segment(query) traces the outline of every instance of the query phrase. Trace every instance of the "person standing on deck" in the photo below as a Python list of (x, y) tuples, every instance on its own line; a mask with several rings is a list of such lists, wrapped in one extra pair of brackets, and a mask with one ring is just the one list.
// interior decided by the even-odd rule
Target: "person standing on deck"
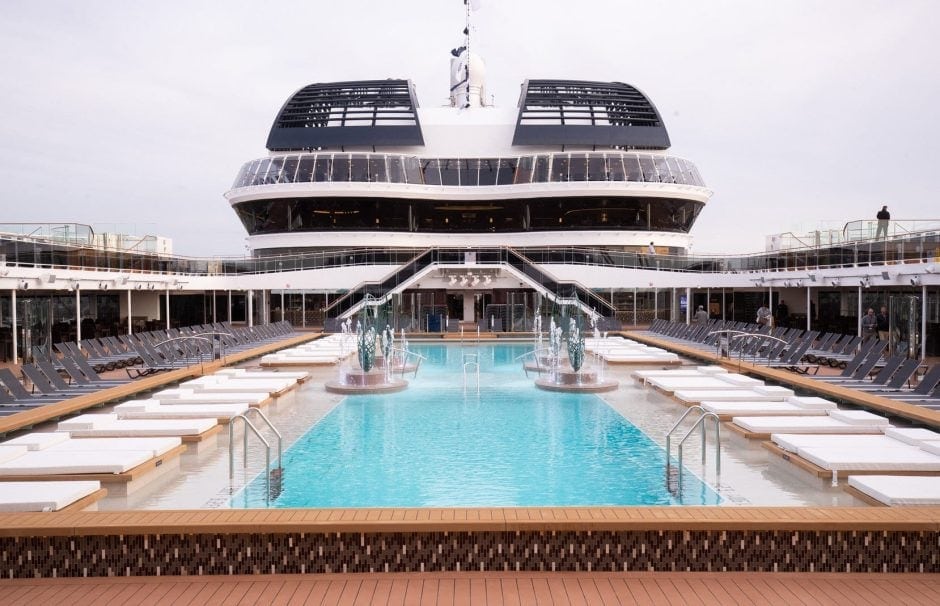
[(887, 209), (888, 208), (885, 204), (876, 216), (878, 223), (875, 238), (878, 239), (882, 237), (887, 238), (890, 218), (890, 214)]
[(703, 324), (707, 323), (709, 318), (708, 313), (704, 309), (702, 305), (699, 305), (694, 315), (692, 320), (694, 324)]
[(867, 342), (876, 335), (877, 327), (877, 319), (872, 308), (869, 308), (866, 315), (863, 316), (861, 322), (862, 334), (864, 341), (862, 342)]
[(886, 307), (882, 306), (879, 313), (876, 317), (876, 326), (879, 340), (887, 341), (889, 337), (889, 322), (888, 311)]

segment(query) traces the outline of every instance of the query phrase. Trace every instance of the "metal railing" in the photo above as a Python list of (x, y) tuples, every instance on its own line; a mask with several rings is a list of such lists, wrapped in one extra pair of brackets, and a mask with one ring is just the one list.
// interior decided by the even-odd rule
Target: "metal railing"
[(266, 454), (265, 465), (265, 474), (266, 504), (270, 505), (271, 491), (271, 444), (248, 418), (248, 414), (258, 414), (265, 424), (276, 435), (278, 452), (277, 469), (282, 469), (282, 445), (283, 439), (281, 434), (264, 414), (258, 408), (250, 408), (243, 413), (232, 417), (229, 424), (229, 471), (230, 485), (234, 479), (234, 436), (236, 421), (241, 419), (245, 427), (243, 434), (243, 466), (247, 469), (248, 457), (248, 429), (264, 444)]
[[(649, 255), (638, 252), (576, 247), (518, 248), (530, 262), (540, 264), (570, 264), (623, 268), (649, 269), (653, 267), (661, 271), (705, 273), (780, 271), (866, 266), (900, 262), (940, 262), (940, 231), (927, 230), (880, 239), (862, 239), (816, 246), (805, 242), (794, 248), (741, 255)], [(428, 249), (353, 249), (258, 257), (220, 257), (202, 258), (108, 250), (8, 234), (0, 236), (0, 260), (8, 266), (117, 272), (136, 274), (199, 276), (233, 276), (370, 265), (388, 265), (395, 268), (407, 263)], [(475, 249), (461, 249), (473, 253)]]
[(716, 476), (720, 474), (720, 418), (714, 413), (706, 411), (699, 405), (695, 405), (688, 408), (674, 424), (666, 434), (666, 468), (667, 480), (670, 476), (671, 464), (671, 439), (673, 434), (687, 417), (694, 412), (698, 412), (699, 416), (688, 431), (679, 439), (678, 450), (678, 468), (677, 493), (681, 495), (683, 470), (683, 445), (697, 428), (701, 427), (701, 438), (702, 466), (706, 464), (706, 433), (705, 422), (713, 419), (715, 430), (715, 454)]

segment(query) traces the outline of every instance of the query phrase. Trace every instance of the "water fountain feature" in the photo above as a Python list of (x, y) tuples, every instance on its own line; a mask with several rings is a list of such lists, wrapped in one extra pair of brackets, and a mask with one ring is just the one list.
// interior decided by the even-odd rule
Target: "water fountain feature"
[[(325, 384), (326, 390), (333, 393), (350, 394), (361, 394), (395, 392), (405, 389), (408, 383), (403, 377), (404, 372), (416, 372), (421, 358), (405, 349), (394, 347), (394, 332), (382, 317), (384, 311), (383, 304), (367, 294), (364, 298), (356, 325), (357, 367), (345, 361), (340, 367), (338, 379)], [(342, 324), (344, 336), (349, 333), (349, 319)], [(417, 363), (409, 363), (409, 357), (417, 357)], [(375, 327), (385, 325), (380, 334)], [(406, 348), (407, 344), (402, 330), (402, 340)]]
[[(548, 333), (548, 348), (542, 348), (540, 334), (537, 340), (537, 347), (532, 353), (534, 357), (534, 365), (530, 362), (525, 366), (526, 370), (537, 370), (539, 374), (535, 381), (536, 386), (542, 389), (553, 391), (578, 392), (599, 392), (615, 390), (619, 385), (618, 381), (606, 379), (604, 375), (604, 361), (596, 356), (589, 361), (585, 351), (585, 342), (583, 330), (583, 313), (577, 298), (570, 299), (556, 298), (558, 312), (552, 316)], [(591, 321), (595, 335), (598, 331), (596, 314), (592, 314)]]

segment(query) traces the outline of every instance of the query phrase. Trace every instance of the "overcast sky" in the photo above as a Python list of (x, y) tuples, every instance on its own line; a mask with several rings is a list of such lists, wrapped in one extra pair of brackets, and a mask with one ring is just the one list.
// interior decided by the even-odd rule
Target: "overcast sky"
[[(870, 218), (885, 203), (896, 219), (940, 218), (940, 3), (936, 0), (713, 0), (599, 1), (485, 0), (475, 16), (474, 48), (487, 61), (488, 89), (499, 105), (515, 105), (524, 78), (547, 77), (628, 82), (647, 93), (663, 115), (675, 154), (694, 161), (714, 195), (693, 229), (695, 253), (761, 251), (767, 234)], [(265, 140), (275, 113), (292, 92), (310, 82), (398, 77), (414, 80), (422, 107), (441, 105), (447, 97), (449, 49), (461, 44), (462, 0), (264, 2), (175, 0), (157, 2), (8, 0), (0, 20), (0, 222), (78, 222), (95, 224), (101, 230), (170, 236), (179, 255), (243, 254), (246, 234), (223, 197), (242, 162), (265, 154)]]

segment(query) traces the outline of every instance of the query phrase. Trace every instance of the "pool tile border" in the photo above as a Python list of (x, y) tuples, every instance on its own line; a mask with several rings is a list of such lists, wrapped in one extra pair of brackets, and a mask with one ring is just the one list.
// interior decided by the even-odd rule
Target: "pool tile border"
[(11, 514), (0, 516), (0, 575), (4, 578), (108, 576), (371, 573), (499, 571), (520, 572), (629, 572), (644, 571), (741, 572), (940, 573), (940, 508), (881, 509), (865, 508), (554, 508), (536, 509), (195, 511), (155, 512), (107, 512), (68, 514)]

